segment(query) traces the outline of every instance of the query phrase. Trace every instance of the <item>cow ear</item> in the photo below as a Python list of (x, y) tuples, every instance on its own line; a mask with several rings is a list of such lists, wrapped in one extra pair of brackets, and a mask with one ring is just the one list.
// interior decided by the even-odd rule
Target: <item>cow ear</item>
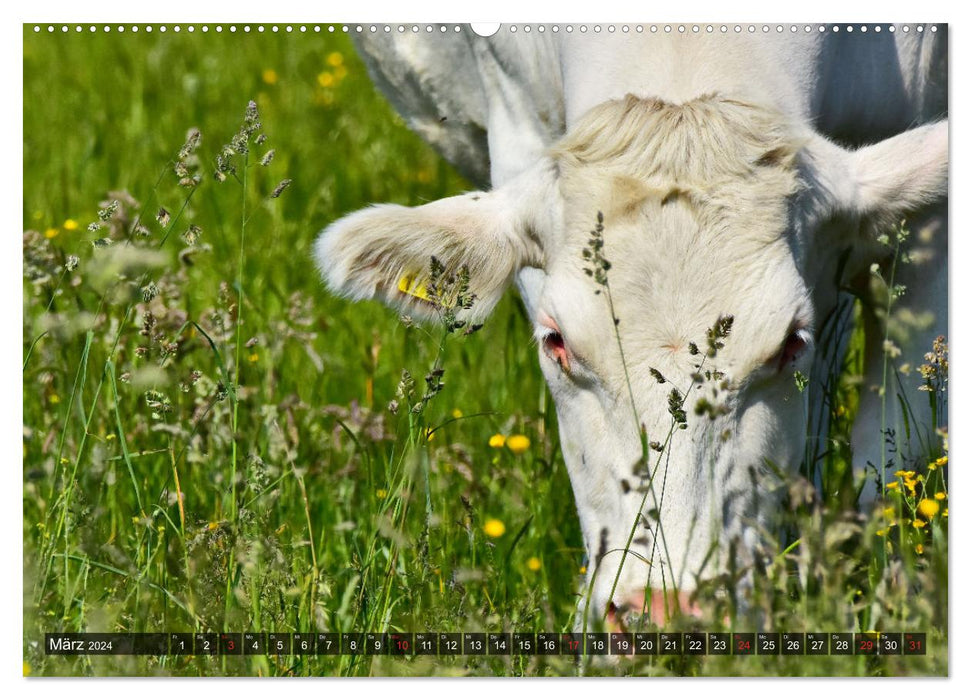
[(947, 197), (949, 160), (948, 147), (948, 122), (942, 121), (914, 129), (848, 154), (846, 163), (851, 186), (846, 193), (850, 196), (849, 208), (878, 228), (897, 222), (908, 213)]
[[(473, 192), (414, 207), (387, 204), (372, 206), (338, 220), (323, 231), (315, 246), (315, 259), (330, 289), (354, 300), (376, 298), (403, 312), (430, 318), (440, 314), (442, 305), (465, 307), (473, 294), (471, 308), (457, 308), (459, 317), (474, 320), (483, 318), (492, 310), (518, 269), (541, 256), (530, 213), (545, 203), (534, 201), (535, 189), (513, 181), (510, 186), (490, 192)], [(462, 299), (454, 298), (462, 290)]]

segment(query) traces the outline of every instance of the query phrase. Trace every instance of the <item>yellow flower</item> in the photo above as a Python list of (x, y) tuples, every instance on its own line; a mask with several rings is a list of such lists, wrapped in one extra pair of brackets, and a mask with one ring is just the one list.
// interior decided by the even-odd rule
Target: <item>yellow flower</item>
[(464, 414), (463, 413), (460, 409), (456, 408), (452, 411), (452, 416), (454, 419), (458, 419), (462, 418)]
[(947, 495), (943, 492), (936, 492), (933, 497), (937, 500), (942, 500), (946, 499)]
[(50, 403), (55, 405), (60, 403), (60, 399), (59, 395), (55, 394), (51, 394), (49, 398)]
[(948, 462), (948, 456), (946, 455), (935, 460), (935, 465), (939, 467), (946, 465)]
[(258, 353), (254, 353), (248, 356), (248, 360), (250, 363), (254, 363), (258, 361), (259, 357)]
[(926, 499), (921, 500), (917, 507), (918, 513), (929, 520), (938, 513), (940, 507), (936, 500), (924, 498)]
[(337, 52), (332, 52), (327, 56), (326, 61), (329, 66), (333, 67), (337, 67), (343, 65), (343, 57), (341, 53)]
[(896, 509), (893, 507), (888, 507), (883, 510), (883, 516), (888, 519), (893, 518), (896, 514)]
[(275, 70), (269, 68), (262, 71), (262, 78), (263, 82), (269, 85), (273, 85), (277, 83), (278, 76)]
[(376, 494), (375, 494), (378, 499), (383, 499), (387, 497), (387, 490), (382, 488), (376, 490)]
[(317, 76), (317, 80), (320, 86), (325, 88), (330, 87), (334, 85), (335, 81), (334, 75), (330, 72), (324, 71)]
[(73, 231), (78, 229), (79, 225), (77, 221), (69, 218), (64, 222), (62, 227), (67, 231)]
[(876, 535), (880, 537), (883, 537), (887, 535), (888, 531), (887, 529), (876, 530)]
[(948, 508), (944, 508), (944, 509), (942, 512), (942, 516), (943, 518), (947, 518), (948, 516)]
[(915, 474), (915, 471), (910, 471), (898, 470), (893, 474), (898, 477), (913, 478)]
[(886, 489), (893, 490), (899, 490), (900, 486), (898, 482), (894, 481), (887, 484), (886, 485)]
[(501, 448), (506, 444), (506, 439), (504, 435), (497, 433), (490, 437), (488, 443), (490, 447), (497, 449)]
[(924, 548), (922, 544), (918, 543), (915, 547), (915, 551), (918, 555), (922, 555), (924, 551)]
[(51, 239), (55, 237), (59, 234), (59, 230), (56, 228), (47, 228), (44, 234), (46, 239)]
[(925, 521), (918, 519), (914, 519), (912, 523), (911, 523), (914, 528), (916, 529), (920, 529), (925, 527), (927, 523)]
[(527, 561), (527, 568), (532, 571), (538, 571), (541, 567), (541, 562), (539, 558), (532, 556)]
[(31, 671), (31, 667), (28, 662), (24, 661), (23, 662), (23, 676), (25, 677), (30, 675)]
[(587, 570), (587, 567), (585, 566), (581, 566), (579, 570), (579, 573), (582, 574), (586, 574)]
[(847, 411), (846, 407), (843, 405), (839, 405), (836, 411), (836, 415), (839, 417), (846, 415)]
[(506, 442), (506, 445), (514, 454), (519, 455), (528, 450), (530, 446), (530, 439), (524, 435), (518, 434), (510, 436)]
[(491, 518), (485, 521), (483, 528), (484, 533), (491, 538), (499, 538), (504, 534), (506, 529), (504, 523), (500, 520), (493, 518)]
[(219, 525), (217, 522), (209, 522), (207, 527), (209, 531), (213, 531), (217, 529), (218, 529)]

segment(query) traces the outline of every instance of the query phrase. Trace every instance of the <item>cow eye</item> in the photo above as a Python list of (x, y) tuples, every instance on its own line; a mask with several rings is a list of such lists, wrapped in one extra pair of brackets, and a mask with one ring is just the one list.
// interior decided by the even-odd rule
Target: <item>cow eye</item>
[(798, 362), (805, 354), (812, 341), (812, 336), (808, 329), (804, 327), (800, 327), (790, 333), (786, 338), (780, 350), (776, 355), (777, 367), (780, 371), (785, 369)]
[(549, 329), (542, 337), (542, 344), (545, 354), (558, 364), (563, 371), (569, 371), (569, 354), (567, 350), (565, 342), (561, 333), (553, 329)]

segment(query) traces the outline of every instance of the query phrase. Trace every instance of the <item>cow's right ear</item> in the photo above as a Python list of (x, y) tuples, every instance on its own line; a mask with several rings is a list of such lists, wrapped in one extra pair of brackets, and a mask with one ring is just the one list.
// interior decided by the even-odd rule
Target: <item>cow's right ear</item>
[(330, 289), (354, 300), (376, 298), (401, 311), (433, 318), (437, 312), (434, 279), (457, 279), (467, 273), (468, 291), (476, 296), (471, 309), (461, 311), (458, 316), (472, 320), (484, 318), (496, 304), (517, 270), (524, 265), (540, 266), (543, 252), (539, 233), (543, 208), (550, 207), (548, 169), (533, 169), (493, 192), (473, 192), (414, 207), (387, 204), (372, 206), (349, 215), (333, 223), (322, 232), (315, 245), (315, 260)]

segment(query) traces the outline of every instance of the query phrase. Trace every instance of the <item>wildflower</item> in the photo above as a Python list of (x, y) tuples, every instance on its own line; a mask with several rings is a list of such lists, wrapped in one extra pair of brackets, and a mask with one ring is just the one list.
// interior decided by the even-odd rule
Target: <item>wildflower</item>
[(260, 163), (263, 167), (269, 165), (272, 161), (275, 155), (275, 150), (273, 149), (268, 150), (261, 159)]
[(889, 490), (899, 490), (900, 486), (898, 482), (894, 481), (886, 484), (885, 488)]
[(579, 569), (579, 573), (582, 574), (586, 574), (587, 572), (587, 567), (585, 566), (581, 566)]
[(388, 493), (386, 489), (380, 488), (381, 489), (377, 489), (375, 494), (378, 499), (384, 499), (387, 497)]
[(60, 402), (60, 397), (56, 394), (51, 394), (49, 400), (51, 404), (59, 404)]
[(944, 509), (942, 512), (942, 518), (947, 518), (948, 516), (948, 508), (944, 508)]
[(922, 555), (924, 552), (924, 548), (922, 544), (918, 543), (915, 547), (915, 551), (918, 555)]
[(332, 52), (327, 56), (326, 61), (328, 65), (335, 68), (343, 64), (343, 57), (341, 53), (337, 52)]
[(933, 497), (937, 500), (943, 500), (947, 497), (946, 493), (942, 492), (936, 492)]
[(500, 520), (493, 518), (487, 520), (483, 526), (483, 530), (488, 537), (493, 538), (499, 538), (504, 534), (506, 529), (504, 523)]
[(250, 363), (254, 363), (258, 361), (259, 357), (258, 353), (253, 353), (248, 356), (248, 360)]
[(538, 571), (541, 567), (541, 562), (538, 557), (532, 556), (527, 561), (527, 568), (532, 571)]
[(892, 519), (896, 513), (896, 509), (893, 507), (888, 507), (883, 510), (883, 516), (888, 519)]
[(928, 468), (933, 470), (944, 466), (948, 464), (948, 456), (946, 455), (936, 459), (928, 465)]
[(326, 88), (331, 87), (335, 84), (335, 79), (333, 74), (327, 71), (324, 71), (317, 76), (317, 81), (320, 86)]
[(78, 256), (74, 255), (69, 255), (66, 260), (65, 265), (66, 271), (70, 272), (74, 270), (78, 267), (80, 261)]
[(506, 445), (510, 451), (517, 455), (523, 454), (530, 446), (530, 439), (524, 435), (518, 434), (509, 437), (506, 441)]
[(182, 239), (186, 245), (191, 247), (196, 245), (202, 233), (202, 229), (198, 226), (194, 224), (191, 224), (186, 231), (181, 234)]
[(263, 82), (269, 85), (273, 85), (277, 83), (278, 76), (275, 70), (271, 69), (265, 69), (262, 73), (262, 78)]
[(155, 282), (151, 281), (145, 286), (141, 290), (143, 302), (149, 302), (158, 296), (161, 291)]
[(940, 507), (936, 500), (925, 498), (919, 502), (917, 509), (918, 513), (929, 520), (933, 518), (933, 516), (937, 514), (940, 509)]
[(880, 537), (883, 537), (887, 535), (888, 531), (887, 529), (876, 530), (876, 535)]
[(914, 471), (910, 471), (898, 470), (894, 475), (898, 477), (912, 478), (916, 475)]
[(56, 228), (47, 228), (44, 234), (45, 238), (50, 239), (54, 238), (59, 234), (59, 230)]
[(911, 524), (915, 529), (922, 529), (927, 525), (926, 521), (919, 519), (914, 519)]
[(923, 480), (922, 474), (914, 478), (904, 478), (904, 484), (908, 491), (911, 496), (916, 495), (916, 484)]
[(497, 449), (501, 448), (506, 444), (506, 439), (504, 435), (497, 433), (490, 437), (488, 443), (490, 447)]
[(278, 198), (288, 186), (292, 183), (292, 179), (284, 179), (279, 183), (270, 195), (270, 198)]
[(73, 231), (78, 229), (79, 225), (77, 221), (69, 218), (63, 223), (62, 228), (67, 231)]
[(454, 419), (458, 419), (462, 418), (464, 414), (463, 413), (460, 409), (456, 408), (452, 411), (452, 416)]

